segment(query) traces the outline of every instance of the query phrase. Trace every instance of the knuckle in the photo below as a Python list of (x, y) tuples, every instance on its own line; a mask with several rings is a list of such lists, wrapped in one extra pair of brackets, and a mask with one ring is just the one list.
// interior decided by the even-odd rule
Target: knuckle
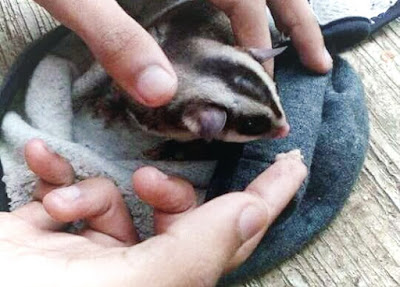
[(110, 179), (105, 177), (99, 177), (95, 178), (90, 178), (86, 180), (83, 182), (84, 186), (89, 186), (96, 187), (96, 188), (98, 192), (113, 196), (116, 193), (118, 193), (118, 189), (114, 182)]
[(264, 210), (264, 211), (266, 222), (269, 222), (271, 218), (273, 218), (271, 213), (272, 209), (270, 206), (268, 206), (263, 196), (263, 187), (257, 186), (250, 184), (245, 190), (245, 192), (237, 192), (229, 193), (237, 197), (244, 202), (246, 202), (246, 206), (251, 205), (260, 209), (260, 210)]
[(308, 174), (308, 170), (306, 165), (302, 162), (301, 161), (301, 166), (299, 168), (299, 175), (303, 178), (305, 178)]
[(285, 17), (286, 19), (284, 27), (285, 31), (283, 32), (290, 34), (288, 35), (292, 34), (292, 31), (296, 30), (302, 27), (304, 23), (304, 19), (303, 19), (292, 10), (288, 10), (288, 15)]
[(130, 50), (129, 47), (135, 47), (137, 43), (139, 43), (141, 39), (140, 33), (131, 29), (128, 29), (124, 27), (117, 27), (113, 29), (106, 28), (104, 32), (99, 36), (99, 41), (97, 49), (97, 56), (102, 60), (105, 65), (114, 63), (120, 61), (125, 54), (127, 50)]
[(289, 176), (293, 177), (296, 176), (296, 177), (304, 179), (306, 177), (307, 173), (307, 168), (305, 164), (297, 159), (291, 158), (287, 158), (289, 159), (286, 159), (287, 164), (286, 165), (281, 167), (280, 171), (282, 174), (282, 176)]
[(245, 202), (248, 204), (252, 204), (257, 205), (265, 203), (257, 187), (250, 184), (245, 190), (245, 192), (231, 192), (229, 195), (236, 199), (233, 199), (238, 202), (240, 201)]
[(97, 180), (99, 180), (99, 184), (100, 186), (100, 183), (104, 190), (110, 190), (114, 191), (118, 189), (117, 188), (113, 180), (110, 179), (105, 177), (101, 177)]
[[(185, 256), (196, 256), (196, 260), (192, 260), (189, 262), (185, 262), (184, 271), (184, 281), (187, 286), (204, 287), (210, 287), (215, 286), (217, 280), (220, 276), (223, 271), (223, 265), (221, 261), (221, 256), (215, 257), (219, 252), (211, 253), (203, 252), (200, 254), (185, 254)], [(162, 234), (165, 245), (171, 247), (170, 250), (182, 250), (181, 245), (182, 240), (186, 240), (185, 235), (179, 234), (174, 234), (170, 232)]]
[(311, 26), (318, 26), (318, 22), (307, 1), (287, 0), (283, 1), (273, 0), (268, 0), (267, 2), (277, 15), (273, 15), (278, 19), (278, 28), (283, 32), (290, 35), (293, 31), (298, 30), (302, 30), (307, 29)]
[(256, 5), (260, 6), (260, 4), (265, 5), (265, 1), (263, 0), (213, 0), (210, 2), (212, 2), (220, 9), (229, 17), (233, 16), (233, 15), (237, 14), (238, 11), (241, 10), (247, 9), (247, 7)]

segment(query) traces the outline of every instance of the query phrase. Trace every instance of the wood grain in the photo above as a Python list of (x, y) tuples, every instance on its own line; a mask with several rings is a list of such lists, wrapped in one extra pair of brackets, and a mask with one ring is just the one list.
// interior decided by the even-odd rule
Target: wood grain
[(23, 50), (26, 45), (55, 27), (57, 23), (48, 13), (38, 7), (34, 2), (25, 0), (0, 0), (0, 76), (3, 76), (7, 69), (12, 63), (18, 54)]
[[(369, 153), (358, 184), (342, 212), (330, 227), (298, 254), (261, 278), (255, 279), (244, 286), (400, 286), (400, 20), (393, 22), (361, 44), (343, 55), (358, 72), (364, 84), (370, 113), (371, 127), (371, 135)], [(15, 58), (26, 45), (54, 27), (58, 24), (44, 11), (31, 1), (23, 0), (0, 0), (0, 80)]]

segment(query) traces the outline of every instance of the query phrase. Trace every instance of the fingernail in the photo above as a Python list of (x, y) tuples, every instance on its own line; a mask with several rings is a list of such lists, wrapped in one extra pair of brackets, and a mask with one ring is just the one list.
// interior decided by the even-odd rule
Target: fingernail
[(168, 175), (167, 175), (159, 170), (157, 169), (155, 169), (156, 176), (160, 178), (161, 180), (165, 180), (169, 179)]
[(45, 144), (44, 145), (44, 149), (45, 147), (46, 151), (52, 154), (58, 154), (54, 151), (56, 150), (54, 150), (49, 146)]
[(148, 67), (139, 75), (137, 85), (136, 83), (136, 88), (139, 95), (146, 103), (151, 103), (158, 102), (158, 99), (166, 95), (171, 95), (175, 92), (176, 80), (171, 74), (161, 67), (157, 65), (152, 66)]
[(280, 153), (276, 155), (275, 160), (276, 161), (278, 161), (286, 159), (290, 159), (295, 160), (302, 161), (304, 160), (304, 156), (301, 153), (300, 149), (295, 149), (285, 153)]
[(30, 140), (31, 144), (33, 142), (39, 143), (38, 144), (42, 147), (48, 152), (52, 154), (53, 154), (57, 153), (43, 140), (38, 138), (39, 139), (34, 139)]
[(58, 196), (64, 201), (73, 201), (80, 197), (81, 193), (79, 188), (75, 186), (71, 186), (67, 187), (61, 188), (52, 191), (52, 193), (57, 195)]
[(325, 46), (324, 48), (324, 55), (326, 62), (330, 64), (330, 66), (332, 66), (333, 60), (329, 52), (326, 48)]
[(247, 241), (265, 228), (267, 223), (267, 214), (265, 209), (260, 206), (250, 205), (243, 210), (240, 217), (239, 224), (240, 231), (243, 243)]

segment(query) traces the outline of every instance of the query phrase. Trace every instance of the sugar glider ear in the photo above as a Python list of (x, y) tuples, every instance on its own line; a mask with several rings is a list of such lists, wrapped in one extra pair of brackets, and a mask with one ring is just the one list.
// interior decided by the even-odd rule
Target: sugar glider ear
[(245, 51), (249, 54), (257, 61), (260, 63), (263, 63), (268, 60), (275, 57), (283, 52), (288, 47), (284, 46), (286, 47), (274, 48), (275, 49), (266, 48), (245, 48)]
[(201, 106), (188, 108), (185, 112), (183, 116), (183, 122), (188, 129), (194, 134), (203, 138), (210, 140), (214, 138), (222, 131), (225, 126), (226, 121), (227, 117), (226, 111), (220, 108), (212, 106)]

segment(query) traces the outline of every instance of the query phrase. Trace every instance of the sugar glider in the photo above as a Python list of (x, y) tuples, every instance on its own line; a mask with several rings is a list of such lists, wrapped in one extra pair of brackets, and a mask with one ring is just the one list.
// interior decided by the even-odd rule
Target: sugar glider
[(147, 108), (133, 101), (128, 106), (129, 113), (139, 124), (142, 128), (150, 132), (178, 140), (188, 140), (201, 138), (235, 142), (243, 142), (258, 139), (264, 137), (283, 137), (287, 135), (289, 129), (284, 112), (280, 103), (275, 84), (271, 78), (264, 70), (261, 64), (284, 49), (265, 50), (257, 49), (241, 49), (233, 46), (234, 42), (228, 18), (223, 14), (204, 1), (198, 2), (189, 1), (177, 11), (156, 21), (148, 30), (158, 42), (172, 63), (178, 77), (178, 91), (173, 100), (166, 106), (159, 108)]

